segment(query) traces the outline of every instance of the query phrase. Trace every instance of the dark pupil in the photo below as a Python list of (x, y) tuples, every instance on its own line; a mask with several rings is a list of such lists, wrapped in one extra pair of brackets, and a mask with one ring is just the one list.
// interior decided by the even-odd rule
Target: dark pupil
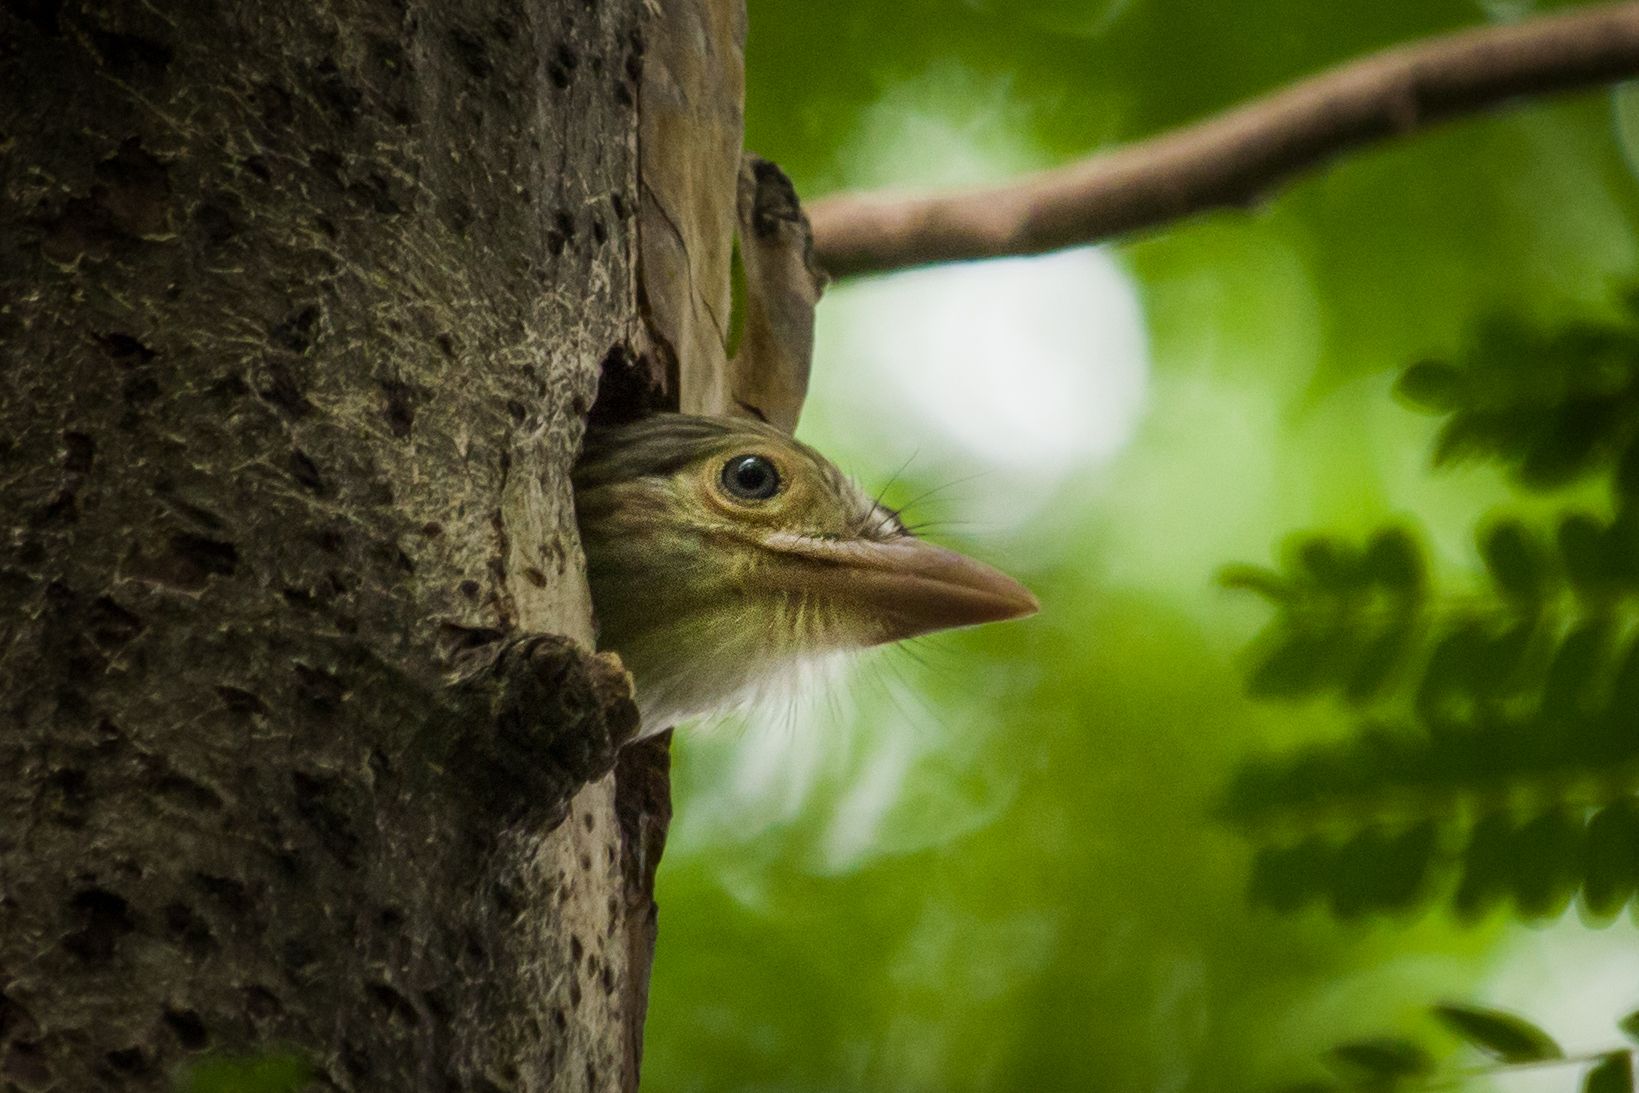
[(766, 499), (773, 496), (779, 488), (779, 476), (772, 463), (763, 457), (754, 455), (745, 455), (733, 458), (724, 467), (722, 479), (725, 488), (733, 495), (748, 499)]

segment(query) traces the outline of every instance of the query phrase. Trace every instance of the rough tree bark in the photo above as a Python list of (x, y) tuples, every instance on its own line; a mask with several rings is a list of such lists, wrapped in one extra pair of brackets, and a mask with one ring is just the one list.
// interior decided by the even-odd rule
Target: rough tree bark
[[(665, 408), (752, 415), (793, 428), (805, 390), (820, 277), (806, 220), (778, 170), (740, 155), (744, 12), (741, 0), (347, 0), (318, 8), (292, 0), (161, 6), (104, 0), (0, 0), (0, 697), (0, 1081), (6, 1090), (161, 1089), (188, 1054), (290, 1047), (311, 1061), (320, 1084), (345, 1090), (633, 1088), (657, 921), (651, 890), (670, 812), (665, 736), (622, 749), (636, 716), (617, 660), (596, 655), (566, 477), (583, 424)], [(835, 198), (816, 209), (819, 258), (841, 274), (1053, 249), (1243, 201), (1333, 154), (1509, 98), (1624, 78), (1639, 70), (1639, 2), (1445, 38), (1370, 58), (1193, 128), (993, 191), (919, 198)], [(739, 230), (744, 291), (736, 331), (729, 273)]]
[[(318, 7), (294, 0), (163, 6), (91, 0), (8, 0), (0, 9), (0, 794), (0, 1081), (8, 1090), (164, 1089), (179, 1062), (198, 1052), (295, 1048), (323, 1086), (351, 1090), (601, 1089), (634, 1086), (655, 917), (650, 888), (668, 813), (664, 742), (618, 752), (635, 719), (619, 662), (595, 654), (566, 475), (604, 366), (608, 417), (676, 401), (678, 331), (639, 285), (650, 218), (640, 215), (639, 117), (658, 92), (642, 61), (710, 47), (699, 77), (738, 161), (740, 4), (717, 0), (652, 7), (639, 0), (352, 0)], [(699, 182), (698, 208), (675, 213), (685, 252), (693, 235), (726, 255), (735, 199), (732, 168), (725, 186)]]

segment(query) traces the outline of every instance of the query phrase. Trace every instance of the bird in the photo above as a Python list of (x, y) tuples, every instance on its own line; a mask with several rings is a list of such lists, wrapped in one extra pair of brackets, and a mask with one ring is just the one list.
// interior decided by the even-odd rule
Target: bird
[(864, 490), (816, 450), (757, 420), (659, 412), (627, 424), (590, 429), (571, 479), (600, 651), (614, 651), (631, 674), (642, 723), (640, 739), (682, 722), (741, 706), (808, 662), (941, 630), (1024, 617), (1038, 611), (1038, 600), (1022, 584), (997, 569), (924, 540), (908, 530), (898, 513)]

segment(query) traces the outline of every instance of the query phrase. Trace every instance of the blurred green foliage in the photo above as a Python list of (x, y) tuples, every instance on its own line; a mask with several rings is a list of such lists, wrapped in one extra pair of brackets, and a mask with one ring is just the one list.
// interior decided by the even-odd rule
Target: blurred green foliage
[[(1639, 636), (1639, 322), (1626, 316), (1543, 333), (1514, 323), (1489, 322), (1460, 362), (1423, 361), (1404, 371), (1397, 388), (1406, 399), (1443, 417), (1431, 460), (1437, 469), (1462, 456), (1497, 466), (1524, 489), (1553, 495), (1596, 475), (1604, 480), (1608, 517), (1576, 507), (1551, 515), (1546, 534), (1511, 516), (1488, 520), (1476, 536), (1485, 586), (1467, 594), (1430, 587), (1420, 545), (1404, 528), (1386, 526), (1360, 548), (1338, 537), (1310, 534), (1293, 543), (1284, 568), (1230, 567), (1222, 580), (1265, 598), (1276, 609), (1247, 682), (1253, 696), (1289, 700), (1336, 693), (1364, 720), (1350, 739), (1243, 765), (1230, 791), (1227, 811), (1265, 843), (1254, 864), (1253, 897), (1283, 911), (1320, 898), (1337, 917), (1407, 910), (1436, 897), (1447, 898), (1460, 921), (1475, 920), (1505, 901), (1525, 920), (1554, 919), (1579, 892), (1584, 920), (1606, 923), (1632, 899), (1639, 884)], [(1456, 873), (1455, 887), (1436, 884), (1441, 872)]]
[[(1515, 1013), (1459, 1003), (1440, 1003), (1430, 1010), (1435, 1021), (1485, 1061), (1479, 1065), (1459, 1064), (1442, 1072), (1433, 1054), (1416, 1040), (1393, 1036), (1381, 1036), (1333, 1045), (1325, 1054), (1332, 1077), (1289, 1085), (1280, 1093), (1342, 1093), (1353, 1090), (1372, 1093), (1460, 1087), (1485, 1079), (1532, 1076), (1534, 1071), (1555, 1081), (1551, 1088), (1578, 1089), (1583, 1093), (1633, 1093), (1635, 1052), (1633, 1046), (1608, 1047), (1571, 1056), (1543, 1029)], [(1630, 1040), (1639, 1040), (1639, 1015), (1636, 1011), (1617, 1023)]]
[(270, 1053), (252, 1056), (214, 1056), (195, 1061), (187, 1066), (176, 1082), (177, 1093), (296, 1093), (309, 1088), (312, 1076), (311, 1067), (299, 1057), (291, 1054)]
[[(1045, 365), (1063, 333), (1014, 308), (1036, 289), (1011, 262), (972, 267), (903, 306), (893, 278), (835, 287), (822, 306), (814, 391), (800, 432), (876, 488), (897, 473), (887, 496), (937, 537), (1015, 571), (1045, 603), (1040, 618), (885, 651), (823, 690), (818, 706), (678, 734), (675, 827), (660, 876), (661, 934), (645, 1053), (645, 1088), (684, 1090), (1091, 1090), (1132, 1093), (1389, 1087), (1386, 1071), (1460, 1077), (1484, 1030), (1429, 1008), (1459, 998), (1475, 1013), (1528, 1014), (1584, 1065), (1529, 1087), (1611, 1093), (1632, 1078), (1607, 1030), (1639, 1005), (1639, 944), (1629, 907), (1639, 878), (1639, 736), (1628, 691), (1639, 684), (1639, 509), (1628, 504), (1639, 476), (1639, 338), (1620, 287), (1639, 280), (1631, 91), (1547, 102), (1456, 125), (1331, 166), (1255, 210), (1211, 215), (1122, 243), (1107, 255), (1141, 309), (1143, 406), (1117, 444), (1053, 449), (1021, 429), (1019, 459), (998, 458), (999, 406), (981, 451), (895, 372), (967, 382), (984, 366), (1037, 397), (1044, 420), (1065, 398)], [(1506, 0), (1388, 0), (1368, 5), (1127, 0), (910, 0), (897, 4), (750, 0), (747, 143), (789, 170), (801, 192), (990, 181), (1142, 137), (1386, 44), (1556, 6)], [(958, 354), (977, 306), (939, 310), (946, 284), (992, 299), (1002, 339), (975, 362), (916, 359), (918, 345)], [(1092, 348), (1072, 347), (1101, 376), (1101, 303), (1087, 299)], [(1525, 1088), (1481, 1067), (1463, 1088)]]

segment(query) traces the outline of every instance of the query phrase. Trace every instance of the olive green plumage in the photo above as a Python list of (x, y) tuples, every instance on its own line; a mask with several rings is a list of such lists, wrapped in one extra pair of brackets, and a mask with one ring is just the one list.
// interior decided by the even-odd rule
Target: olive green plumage
[(601, 648), (617, 651), (633, 674), (646, 733), (741, 702), (811, 659), (947, 627), (1015, 617), (1035, 610), (1035, 600), (1021, 586), (996, 571), (911, 536), (895, 513), (864, 492), (819, 453), (768, 426), (753, 421), (661, 414), (630, 425), (590, 432), (574, 477), (576, 503)]

